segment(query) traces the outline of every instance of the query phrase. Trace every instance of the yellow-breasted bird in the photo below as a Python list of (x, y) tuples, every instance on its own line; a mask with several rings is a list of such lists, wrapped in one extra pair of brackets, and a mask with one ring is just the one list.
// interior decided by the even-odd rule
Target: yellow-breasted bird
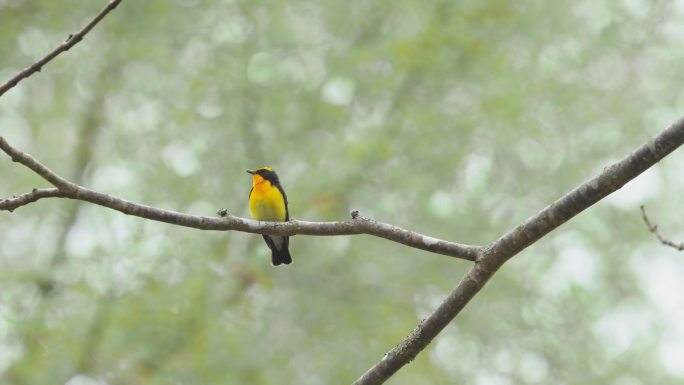
[[(252, 174), (253, 178), (252, 187), (249, 197), (249, 210), (252, 217), (257, 220), (264, 221), (289, 221), (289, 214), (287, 197), (279, 181), (277, 174), (272, 168), (266, 167), (261, 167), (254, 170), (246, 170), (247, 173)], [(292, 260), (289, 250), (289, 236), (284, 236), (262, 235), (272, 253), (272, 265), (277, 266), (281, 264), (290, 264)]]

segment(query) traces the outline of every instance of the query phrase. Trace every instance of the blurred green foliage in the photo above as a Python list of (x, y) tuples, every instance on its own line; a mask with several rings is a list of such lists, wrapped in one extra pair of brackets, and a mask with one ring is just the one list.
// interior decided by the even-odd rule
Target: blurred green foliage
[[(681, 1), (363, 1), (125, 0), (84, 41), (0, 98), (0, 132), (11, 142), (61, 174), (91, 188), (145, 204), (201, 215), (213, 215), (220, 206), (245, 217), (250, 180), (244, 169), (269, 164), (280, 173), (295, 219), (344, 220), (350, 210), (430, 235), (470, 244), (488, 243), (679, 118), (683, 107), (684, 7)], [(289, 268), (272, 268), (261, 237), (249, 234), (205, 232), (142, 220), (80, 202), (45, 200), (0, 216), (0, 384), (319, 384), (351, 382), (411, 330), (457, 283), (470, 264), (370, 237), (294, 237), (290, 244), (295, 263)], [(642, 224), (637, 205), (646, 203), (661, 226), (684, 239), (680, 211), (684, 157), (679, 151), (605, 201), (560, 228), (508, 264), (427, 350), (388, 382), (392, 384), (679, 384), (684, 378), (684, 266), (681, 255), (658, 244)], [(0, 77), (2, 81), (49, 51), (93, 16), (105, 1), (0, 0)], [(0, 198), (47, 186), (38, 176), (0, 156)]]

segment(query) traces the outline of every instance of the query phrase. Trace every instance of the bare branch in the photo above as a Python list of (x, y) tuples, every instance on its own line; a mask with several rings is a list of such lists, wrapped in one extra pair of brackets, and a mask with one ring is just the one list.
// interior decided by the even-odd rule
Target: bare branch
[(335, 235), (369, 234), (420, 249), (457, 258), (475, 261), (482, 247), (461, 244), (435, 238), (407, 230), (402, 228), (363, 217), (356, 211), (352, 212), (352, 219), (347, 221), (327, 222), (311, 222), (292, 219), (288, 222), (264, 222), (233, 216), (222, 209), (221, 218), (190, 215), (131, 202), (80, 186), (63, 178), (39, 162), (31, 156), (15, 149), (0, 135), (0, 148), (15, 161), (24, 165), (54, 185), (56, 189), (35, 190), (16, 198), (0, 202), (0, 210), (11, 210), (42, 198), (53, 197), (66, 198), (85, 201), (119, 211), (125, 214), (197, 229), (226, 231), (231, 230), (253, 233), (279, 235), (293, 235), (297, 234), (330, 236)]
[(620, 161), (606, 168), (598, 175), (582, 184), (484, 248), (476, 263), (456, 287), (434, 312), (426, 318), (402, 341), (358, 379), (354, 384), (359, 385), (382, 384), (399, 369), (414, 359), (444, 328), (482, 288), (486, 283), (504, 263), (518, 253), (573, 217), (620, 188), (680, 146), (684, 143), (684, 117), (662, 132), (651, 141), (639, 147)]
[(36, 201), (43, 198), (57, 197), (61, 198), (65, 197), (65, 194), (57, 188), (49, 188), (45, 189), (34, 189), (30, 192), (17, 196), (15, 196), (10, 199), (0, 199), (0, 211), (7, 211), (11, 212), (17, 208)]
[(107, 14), (118, 6), (121, 0), (111, 0), (94, 18), (79, 31), (74, 34), (70, 34), (65, 41), (44, 57), (23, 70), (19, 72), (0, 86), (0, 96), (15, 86), (22, 80), (29, 77), (35, 73), (41, 71), (42, 67), (48, 63), (63, 52), (67, 51), (83, 39), (86, 34), (90, 32)]
[(680, 251), (684, 250), (684, 242), (680, 243), (673, 242), (664, 236), (659, 232), (658, 225), (652, 224), (646, 214), (645, 208), (642, 204), (641, 207), (642, 217), (648, 228), (650, 232), (654, 234), (659, 241), (664, 245), (674, 248)]

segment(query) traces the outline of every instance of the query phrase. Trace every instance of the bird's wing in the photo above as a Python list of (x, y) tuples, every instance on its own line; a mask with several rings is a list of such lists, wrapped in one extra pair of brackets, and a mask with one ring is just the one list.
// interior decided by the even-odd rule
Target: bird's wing
[(285, 206), (286, 214), (286, 216), (285, 221), (289, 221), (289, 215), (288, 200), (286, 195), (281, 185), (279, 183), (275, 185), (278, 189), (283, 197)]

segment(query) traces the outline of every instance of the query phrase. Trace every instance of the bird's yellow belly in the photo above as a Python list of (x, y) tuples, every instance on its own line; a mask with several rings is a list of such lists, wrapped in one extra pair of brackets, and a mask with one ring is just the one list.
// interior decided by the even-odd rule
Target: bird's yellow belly
[(249, 209), (251, 216), (255, 219), (263, 221), (285, 221), (286, 217), (286, 210), (283, 198), (278, 189), (270, 186), (268, 188), (262, 189), (255, 187), (249, 199)]

